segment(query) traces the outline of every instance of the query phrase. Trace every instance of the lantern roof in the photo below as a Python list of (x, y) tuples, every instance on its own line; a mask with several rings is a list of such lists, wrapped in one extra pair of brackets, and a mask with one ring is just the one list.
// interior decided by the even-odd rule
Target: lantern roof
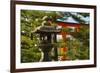
[(59, 30), (52, 26), (48, 26), (44, 25), (45, 26), (41, 26), (40, 28), (35, 31), (35, 33), (55, 33), (53, 34), (58, 33), (62, 30)]

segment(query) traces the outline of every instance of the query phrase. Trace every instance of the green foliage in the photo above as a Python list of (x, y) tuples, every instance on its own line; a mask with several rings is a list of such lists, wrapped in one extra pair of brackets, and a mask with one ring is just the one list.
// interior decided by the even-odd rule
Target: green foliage
[(69, 58), (72, 59), (79, 59), (80, 60), (89, 59), (89, 39), (88, 41), (89, 37), (89, 28), (82, 27), (81, 26), (80, 31), (77, 35), (73, 35), (75, 36), (75, 40), (67, 40), (67, 46), (69, 49), (67, 53), (66, 53)]
[(32, 40), (29, 40), (31, 39), (25, 36), (21, 36), (21, 46), (22, 44), (21, 48), (26, 49), (30, 48), (31, 46), (32, 48)]
[(21, 62), (25, 63), (28, 62), (35, 62), (39, 61), (41, 57), (41, 53), (40, 52), (36, 52), (33, 48), (30, 48), (26, 49), (21, 49), (22, 53), (21, 51)]
[(34, 46), (34, 44), (37, 44), (28, 37), (26, 36), (21, 36), (21, 62), (35, 62), (39, 61), (41, 57), (41, 53), (38, 48), (39, 47)]

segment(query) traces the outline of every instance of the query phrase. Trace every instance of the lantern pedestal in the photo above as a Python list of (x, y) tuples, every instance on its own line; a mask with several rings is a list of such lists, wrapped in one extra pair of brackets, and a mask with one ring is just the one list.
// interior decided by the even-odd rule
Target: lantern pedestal
[(51, 61), (52, 60), (50, 56), (50, 54), (49, 54), (52, 49), (53, 45), (51, 44), (45, 43), (41, 43), (39, 46), (43, 53), (42, 61)]

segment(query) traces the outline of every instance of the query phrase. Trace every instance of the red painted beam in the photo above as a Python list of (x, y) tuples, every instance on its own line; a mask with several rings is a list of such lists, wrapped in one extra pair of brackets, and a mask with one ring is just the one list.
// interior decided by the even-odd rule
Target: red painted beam
[(64, 26), (62, 27), (67, 26), (78, 27), (81, 25), (78, 23), (69, 23), (61, 22), (57, 22), (59, 26)]

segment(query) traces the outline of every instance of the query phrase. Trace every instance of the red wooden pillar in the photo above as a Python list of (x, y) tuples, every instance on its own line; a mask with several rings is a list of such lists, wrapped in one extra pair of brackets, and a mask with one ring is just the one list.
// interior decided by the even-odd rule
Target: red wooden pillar
[[(66, 60), (66, 53), (67, 49), (66, 46), (67, 48), (65, 41), (67, 34), (67, 33), (63, 31), (61, 32), (62, 38), (62, 40), (63, 44), (62, 42), (63, 46), (59, 49), (61, 50), (61, 55), (62, 55), (60, 59), (61, 61)], [(62, 26), (62, 28), (63, 28), (63, 27)]]

